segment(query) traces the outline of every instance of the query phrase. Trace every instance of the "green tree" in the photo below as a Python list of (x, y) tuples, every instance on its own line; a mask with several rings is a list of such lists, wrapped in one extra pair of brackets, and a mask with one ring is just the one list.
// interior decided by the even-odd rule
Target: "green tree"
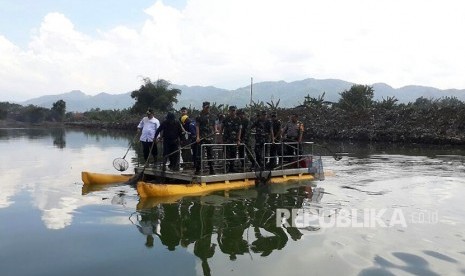
[(342, 109), (348, 111), (363, 111), (371, 107), (372, 107), (373, 101), (374, 91), (372, 87), (367, 85), (354, 85), (348, 90), (343, 91), (345, 92), (340, 93), (341, 97), (337, 105)]
[(212, 102), (210, 106), (210, 112), (213, 114), (228, 114), (229, 106), (228, 104), (219, 104), (219, 106), (216, 102)]
[(325, 96), (325, 92), (322, 92), (324, 93), (320, 95), (316, 98), (310, 96), (310, 94), (306, 94), (308, 95), (304, 97), (304, 101), (303, 105), (307, 106), (308, 107), (322, 107), (325, 102), (324, 98)]
[(15, 113), (19, 113), (19, 111), (24, 107), (22, 105), (6, 102), (0, 102), (0, 120), (2, 120), (6, 119), (9, 115), (10, 114)]
[(258, 102), (252, 101), (251, 105), (246, 105), (246, 109), (250, 109), (256, 112), (262, 110), (266, 110), (266, 106), (264, 102), (262, 101)]
[(452, 97), (446, 96), (441, 98), (440, 97), (438, 104), (440, 104), (441, 107), (461, 107), (465, 104), (457, 98), (453, 96)]
[(40, 123), (44, 121), (47, 114), (48, 114), (49, 110), (45, 108), (32, 105), (28, 105), (22, 109), (17, 120), (30, 123)]
[(438, 102), (438, 100), (437, 99), (429, 98), (429, 99), (422, 96), (418, 98), (417, 98), (413, 104), (413, 106), (417, 107), (418, 108), (428, 109), (432, 107), (432, 106)]
[(7, 110), (2, 108), (1, 106), (0, 109), (0, 120), (3, 120), (7, 118), (7, 114), (8, 114)]
[(266, 102), (266, 103), (270, 108), (272, 110), (277, 110), (279, 106), (280, 102), (280, 100), (279, 98), (277, 102), (274, 102), (274, 101), (272, 98), (270, 102)]
[(178, 102), (177, 95), (181, 94), (181, 89), (171, 88), (168, 87), (172, 84), (170, 82), (162, 79), (152, 82), (148, 77), (143, 79), (144, 84), (137, 90), (136, 90), (131, 93), (131, 97), (137, 101), (135, 103), (130, 110), (134, 113), (141, 113), (145, 112), (149, 108), (153, 108), (157, 110), (164, 111), (168, 111), (172, 109), (174, 104)]
[(64, 118), (66, 111), (66, 102), (61, 99), (54, 103), (51, 109), (52, 120), (53, 119), (57, 121), (62, 122)]
[(390, 109), (388, 110), (394, 109), (397, 105), (398, 99), (395, 97), (394, 96), (390, 97), (389, 96), (385, 99), (383, 96), (382, 101), (380, 101), (376, 102), (376, 107), (384, 109)]

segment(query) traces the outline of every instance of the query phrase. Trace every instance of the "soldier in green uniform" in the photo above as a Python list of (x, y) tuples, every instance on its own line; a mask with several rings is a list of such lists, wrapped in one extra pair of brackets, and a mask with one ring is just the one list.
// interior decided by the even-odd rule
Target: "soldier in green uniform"
[(255, 135), (255, 149), (254, 149), (257, 162), (259, 166), (263, 168), (264, 155), (265, 147), (264, 143), (269, 143), (271, 134), (271, 122), (267, 118), (267, 111), (261, 111), (257, 120), (253, 123), (252, 128), (255, 129), (256, 134)]
[(248, 150), (249, 149), (251, 148), (250, 141), (250, 122), (248, 118), (247, 118), (244, 110), (240, 108), (237, 112), (237, 116), (240, 118), (242, 127), (241, 134), (241, 143), (242, 143), (239, 147), (238, 154), (239, 152), (239, 157), (241, 160), (241, 166), (243, 169), (245, 165), (244, 163), (245, 154), (246, 152), (248, 158), (254, 167), (255, 163), (253, 155), (252, 157), (250, 151), (245, 149), (246, 146)]
[[(229, 106), (229, 113), (223, 121), (220, 128), (220, 133), (222, 133), (223, 143), (228, 144), (235, 144), (239, 145), (241, 141), (241, 133), (242, 127), (241, 120), (236, 114), (236, 106)], [(229, 159), (228, 162), (229, 163), (228, 170), (229, 173), (233, 173), (237, 172), (234, 167), (234, 159), (236, 158), (237, 146), (226, 146), (226, 158)]]
[(287, 142), (293, 142), (293, 144), (286, 145), (284, 154), (288, 156), (287, 160), (293, 160), (289, 156), (295, 155), (299, 155), (303, 154), (302, 147), (301, 143), (302, 143), (303, 134), (304, 130), (304, 126), (302, 122), (298, 120), (298, 113), (294, 113), (290, 116), (290, 120), (284, 125), (283, 129), (284, 141)]
[[(212, 144), (213, 142), (214, 128), (215, 120), (214, 116), (210, 114), (210, 103), (207, 101), (202, 104), (203, 109), (199, 115), (196, 119), (196, 139), (198, 150), (197, 160), (196, 165), (196, 169), (195, 173), (200, 175), (201, 163), (201, 157), (203, 156), (203, 152), (201, 150), (201, 145), (206, 144)], [(211, 160), (213, 159), (212, 148), (211, 146), (206, 147), (207, 159)], [(209, 169), (210, 174), (215, 174), (212, 161), (208, 161)]]

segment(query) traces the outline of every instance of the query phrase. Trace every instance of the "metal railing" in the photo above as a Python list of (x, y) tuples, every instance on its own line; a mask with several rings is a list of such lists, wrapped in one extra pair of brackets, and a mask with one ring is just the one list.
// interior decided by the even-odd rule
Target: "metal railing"
[[(252, 159), (264, 165), (268, 164), (269, 165), (268, 169), (286, 169), (292, 166), (299, 168), (305, 167), (309, 164), (302, 165), (300, 161), (312, 160), (314, 149), (314, 142), (280, 142), (278, 143), (264, 143), (262, 154), (262, 160), (257, 160), (254, 155)], [(236, 163), (240, 162), (242, 171), (246, 173), (248, 162), (248, 154), (254, 154), (254, 149), (248, 147), (245, 143), (238, 144), (202, 144), (199, 150), (201, 171), (203, 171), (210, 161), (217, 171), (219, 166), (223, 173), (228, 173), (228, 163), (232, 161), (235, 167)], [(227, 147), (235, 147), (235, 154), (231, 157), (228, 158), (227, 153)], [(270, 148), (278, 146), (277, 152), (274, 156), (270, 156)], [(211, 159), (206, 156), (207, 147), (212, 147), (212, 157)]]
[[(247, 152), (245, 146), (246, 145), (242, 143), (240, 144), (202, 144), (198, 153), (200, 156), (200, 167), (202, 172), (207, 164), (212, 161), (214, 167), (218, 167), (219, 164), (223, 173), (227, 173), (228, 167), (228, 162), (232, 161), (235, 163), (240, 160), (242, 168), (245, 173), (246, 169), (246, 163), (245, 161)], [(235, 147), (235, 153), (233, 158), (227, 158), (227, 147)], [(208, 147), (212, 147), (212, 159), (208, 159), (206, 156), (206, 152)], [(242, 146), (242, 157), (240, 157), (239, 151)]]
[[(270, 167), (274, 169), (285, 169), (285, 168), (295, 164), (297, 168), (305, 167), (308, 165), (302, 166), (301, 162), (313, 157), (314, 147), (314, 142), (298, 142), (282, 141), (277, 143), (264, 143), (262, 155), (264, 164), (270, 164)], [(271, 152), (274, 148), (275, 153), (272, 157)]]

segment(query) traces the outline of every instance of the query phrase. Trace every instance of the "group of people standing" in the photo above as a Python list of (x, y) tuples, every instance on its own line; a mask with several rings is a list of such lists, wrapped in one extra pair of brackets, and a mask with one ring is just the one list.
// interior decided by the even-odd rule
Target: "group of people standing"
[[(190, 146), (192, 159), (196, 174), (200, 174), (201, 168), (201, 145), (218, 143), (225, 144), (227, 164), (227, 172), (232, 173), (236, 172), (234, 161), (238, 152), (243, 166), (245, 161), (244, 156), (245, 152), (248, 158), (254, 167), (267, 167), (271, 170), (279, 159), (279, 155), (293, 155), (295, 150), (301, 147), (286, 147), (285, 152), (281, 152), (281, 142), (293, 142), (300, 145), (303, 136), (304, 126), (298, 119), (298, 114), (292, 114), (289, 121), (284, 124), (277, 117), (276, 111), (269, 114), (265, 111), (260, 111), (252, 122), (247, 117), (244, 110), (238, 109), (234, 106), (230, 106), (227, 115), (219, 119), (210, 112), (210, 103), (207, 101), (202, 103), (202, 109), (199, 115), (193, 120), (189, 119), (188, 111), (186, 107), (181, 108), (181, 116), (177, 120), (173, 112), (168, 112), (165, 120), (161, 123), (154, 116), (153, 111), (149, 109), (138, 125), (138, 129), (141, 133), (140, 139), (143, 149), (144, 158), (146, 161), (151, 153), (156, 163), (158, 153), (156, 142), (163, 140), (163, 166), (169, 158), (169, 169), (177, 172), (180, 168), (179, 163), (181, 147), (186, 148)], [(213, 149), (210, 145), (205, 147), (209, 174), (215, 174), (213, 163)], [(254, 129), (255, 135), (254, 154), (250, 148), (251, 135)], [(268, 162), (264, 165), (264, 153), (269, 151)], [(220, 139), (215, 140), (216, 133), (220, 135)], [(264, 147), (267, 143), (271, 143), (269, 149)]]
[[(284, 124), (278, 119), (276, 110), (269, 114), (265, 111), (261, 111), (256, 115), (256, 119), (252, 124), (250, 129), (255, 130), (255, 140), (254, 151), (257, 163), (259, 167), (265, 167), (272, 170), (278, 162), (283, 162), (284, 160), (279, 158), (280, 155), (289, 156), (296, 154), (302, 154), (302, 149), (300, 145), (302, 143), (304, 128), (303, 123), (298, 120), (298, 114), (295, 113), (290, 116), (290, 120)], [(287, 142), (285, 146), (280, 142)], [(268, 157), (266, 162), (264, 165), (265, 157)], [(263, 156), (269, 154), (268, 156)]]

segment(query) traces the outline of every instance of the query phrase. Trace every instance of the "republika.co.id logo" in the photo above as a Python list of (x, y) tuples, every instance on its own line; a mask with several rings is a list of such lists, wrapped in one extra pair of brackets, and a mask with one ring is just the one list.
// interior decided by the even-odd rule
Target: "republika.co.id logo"
[(434, 211), (424, 210), (416, 211), (407, 215), (405, 214), (403, 209), (399, 208), (387, 209), (337, 209), (301, 208), (299, 209), (277, 209), (276, 214), (276, 226), (292, 227), (303, 228), (310, 227), (314, 229), (337, 227), (371, 228), (380, 227), (400, 227), (407, 228), (409, 223), (414, 224), (433, 224), (438, 222), (438, 212)]

